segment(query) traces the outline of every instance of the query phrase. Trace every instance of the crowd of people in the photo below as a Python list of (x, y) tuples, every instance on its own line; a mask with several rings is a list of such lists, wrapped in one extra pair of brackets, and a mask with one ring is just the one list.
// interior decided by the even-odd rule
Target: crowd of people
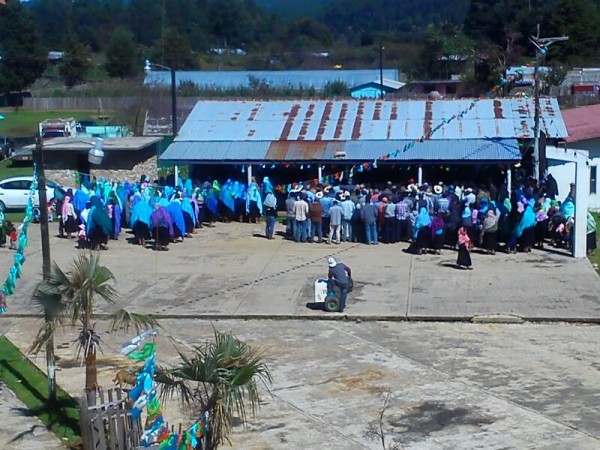
[[(534, 248), (542, 248), (548, 243), (556, 247), (572, 247), (575, 215), (574, 186), (562, 202), (557, 201), (558, 192), (555, 180), (550, 176), (542, 184), (530, 179), (519, 178), (510, 193), (505, 185), (464, 183), (446, 184), (442, 183), (417, 185), (413, 183), (395, 185), (391, 182), (380, 188), (370, 188), (364, 185), (299, 187), (291, 191), (285, 201), (288, 238), (300, 242), (360, 242), (371, 245), (409, 242), (408, 250), (417, 254), (433, 253), (440, 254), (444, 248), (469, 250), (476, 247), (491, 255), (500, 249), (509, 253), (530, 252)], [(596, 244), (595, 235), (596, 225), (592, 215), (588, 212), (588, 251), (594, 251)], [(471, 266), (465, 251), (461, 251), (460, 266)]]
[[(123, 227), (131, 229), (133, 243), (144, 246), (148, 243), (157, 250), (166, 250), (170, 244), (190, 237), (202, 226), (214, 226), (217, 221), (228, 222), (233, 221), (255, 223), (265, 220), (265, 237), (274, 239), (278, 217), (285, 222), (285, 238), (300, 243), (316, 243), (339, 244), (343, 242), (363, 243), (368, 245), (408, 243), (407, 251), (417, 254), (441, 254), (444, 249), (458, 250), (458, 265), (471, 268), (470, 252), (474, 247), (491, 256), (500, 250), (510, 253), (525, 252), (550, 244), (556, 247), (568, 248), (572, 246), (575, 215), (575, 201), (573, 188), (560, 203), (556, 183), (550, 176), (542, 183), (520, 177), (510, 193), (505, 185), (464, 183), (442, 183), (417, 185), (411, 181), (395, 184), (390, 181), (380, 186), (360, 184), (297, 184), (275, 189), (267, 176), (259, 182), (254, 178), (249, 185), (230, 179), (221, 184), (213, 180), (200, 183), (187, 180), (174, 187), (143, 177), (134, 183), (86, 179), (74, 193), (71, 189), (63, 196), (57, 194), (50, 208), (59, 222), (59, 235), (78, 240), (80, 248), (106, 249), (110, 240), (119, 238)], [(596, 246), (594, 217), (588, 213), (588, 250), (593, 251)], [(9, 234), (5, 230), (0, 238)]]

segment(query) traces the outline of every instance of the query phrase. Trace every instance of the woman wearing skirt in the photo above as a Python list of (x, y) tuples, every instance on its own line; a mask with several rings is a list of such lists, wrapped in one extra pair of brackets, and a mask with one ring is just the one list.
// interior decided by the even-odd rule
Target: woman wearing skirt
[(484, 249), (488, 254), (495, 254), (497, 244), (498, 224), (498, 220), (494, 211), (491, 209), (487, 211), (485, 219), (483, 221), (480, 237), (480, 247)]
[(63, 201), (61, 218), (63, 225), (64, 232), (66, 233), (68, 238), (72, 238), (74, 236), (71, 234), (78, 232), (78, 223), (77, 216), (72, 203), (71, 202), (71, 197), (68, 195), (66, 195)]
[(434, 251), (436, 255), (441, 255), (441, 250), (443, 249), (445, 241), (445, 224), (443, 219), (439, 213), (435, 213), (434, 217), (431, 224), (431, 247)]
[(472, 243), (465, 228), (461, 227), (458, 232), (458, 244), (459, 246), (457, 260), (457, 267), (462, 268), (472, 269), (472, 263), (470, 255), (470, 251), (472, 247)]
[(431, 235), (431, 219), (426, 208), (422, 207), (419, 212), (416, 218), (413, 234), (414, 250), (416, 254), (422, 255), (430, 245)]
[(520, 239), (521, 247), (523, 251), (529, 253), (534, 245), (535, 239), (535, 226), (531, 226), (523, 229)]
[(153, 210), (145, 200), (139, 200), (135, 205), (131, 213), (130, 218), (131, 227), (137, 244), (143, 246), (145, 245), (145, 241), (151, 238), (151, 233), (150, 229), (151, 225), (151, 218)]

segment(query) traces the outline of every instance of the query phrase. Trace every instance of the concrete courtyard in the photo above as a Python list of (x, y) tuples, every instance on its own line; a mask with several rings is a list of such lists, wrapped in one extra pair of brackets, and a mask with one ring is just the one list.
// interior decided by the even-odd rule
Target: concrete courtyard
[[(264, 350), (274, 381), (269, 393), (265, 390), (259, 415), (233, 436), (234, 449), (382, 449), (382, 443), (364, 436), (370, 424), (376, 424), (386, 396), (390, 399), (382, 421), (387, 444), (413, 449), (600, 449), (598, 400), (600, 396), (599, 329), (595, 324), (600, 321), (599, 278), (587, 260), (577, 260), (553, 251), (538, 251), (528, 254), (486, 256), (473, 254), (474, 271), (455, 269), (455, 252), (447, 251), (441, 256), (414, 256), (403, 252), (407, 244), (370, 246), (347, 244), (329, 246), (263, 239), (263, 225), (219, 224), (214, 228), (202, 229), (193, 237), (163, 253), (129, 244), (124, 235), (102, 254), (102, 262), (116, 274), (121, 305), (135, 312), (156, 314), (163, 328), (158, 339), (157, 359), (161, 365), (176, 362), (176, 347), (183, 350), (210, 338), (213, 327), (233, 333)], [(32, 316), (29, 297), (40, 276), (39, 228), (32, 226), (27, 261), (15, 295), (9, 298), (9, 312), (0, 318), (0, 332), (26, 350), (41, 322)], [(327, 313), (306, 307), (313, 299), (313, 280), (326, 274), (329, 254), (352, 266), (356, 285), (344, 314)], [(85, 372), (73, 361), (74, 351), (68, 344), (77, 332), (65, 329), (57, 339), (59, 362), (58, 382), (74, 395), (80, 395)], [(104, 333), (104, 353), (100, 358), (100, 381), (110, 388), (115, 371), (130, 364), (119, 356), (120, 343), (129, 337)], [(52, 258), (64, 268), (78, 254), (74, 242), (51, 237)], [(166, 406), (165, 417), (173, 423), (190, 421), (175, 402)], [(498, 314), (508, 320), (526, 320), (521, 324), (473, 323), (494, 321)], [(0, 249), (0, 267), (8, 268), (13, 254)], [(100, 305), (98, 311), (107, 314), (116, 307)], [(107, 321), (100, 320), (97, 328), (106, 331)], [(43, 368), (42, 354), (33, 360)]]

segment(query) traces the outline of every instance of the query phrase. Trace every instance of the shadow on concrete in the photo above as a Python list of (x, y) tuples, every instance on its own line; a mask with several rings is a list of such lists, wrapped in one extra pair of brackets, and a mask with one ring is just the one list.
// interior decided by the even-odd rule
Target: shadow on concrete
[(310, 303), (306, 303), (306, 308), (311, 309), (309, 310), (324, 311), (324, 303), (320, 303), (308, 302)]

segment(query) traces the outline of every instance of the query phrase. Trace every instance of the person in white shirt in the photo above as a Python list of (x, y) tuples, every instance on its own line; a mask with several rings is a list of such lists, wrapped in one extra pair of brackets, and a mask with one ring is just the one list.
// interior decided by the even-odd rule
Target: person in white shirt
[(306, 201), (306, 196), (303, 192), (295, 203), (293, 207), (295, 219), (295, 241), (304, 243), (307, 242), (308, 233), (308, 229), (307, 225), (311, 225), (308, 220), (308, 215), (309, 207)]

